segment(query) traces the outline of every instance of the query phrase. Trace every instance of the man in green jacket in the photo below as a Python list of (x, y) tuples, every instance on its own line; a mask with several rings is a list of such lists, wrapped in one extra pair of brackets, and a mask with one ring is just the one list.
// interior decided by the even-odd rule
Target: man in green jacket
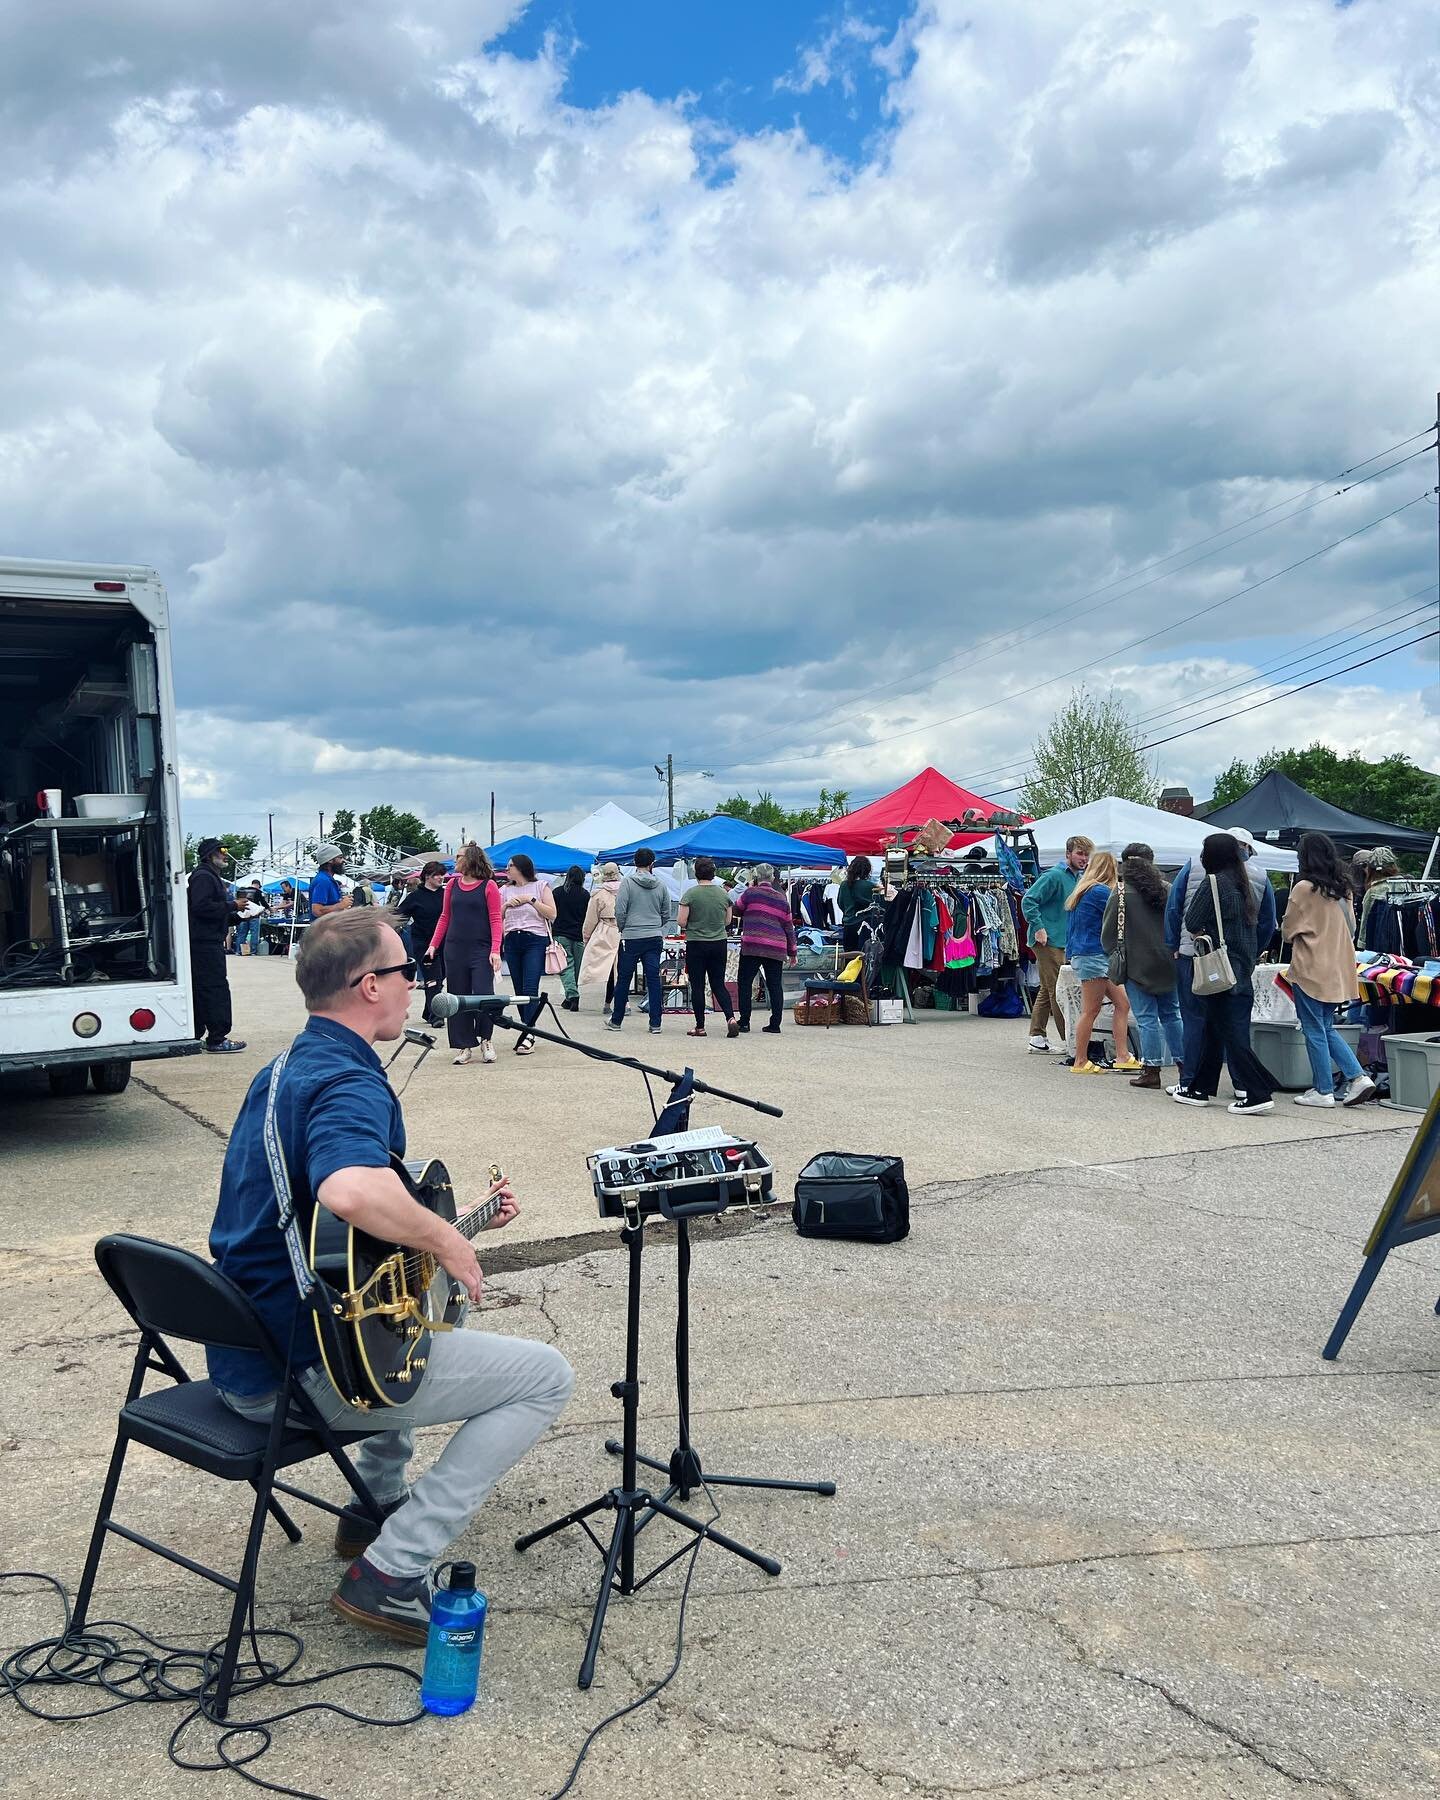
[(1078, 835), (1067, 838), (1064, 861), (1046, 871), (1023, 895), (1021, 904), (1028, 930), (1028, 941), (1036, 956), (1039, 975), (1039, 993), (1031, 1018), (1030, 1051), (1048, 1054), (1047, 1025), (1053, 1020), (1064, 1047), (1065, 1021), (1056, 994), (1056, 983), (1065, 959), (1067, 917), (1066, 904), (1095, 847), (1088, 837)]

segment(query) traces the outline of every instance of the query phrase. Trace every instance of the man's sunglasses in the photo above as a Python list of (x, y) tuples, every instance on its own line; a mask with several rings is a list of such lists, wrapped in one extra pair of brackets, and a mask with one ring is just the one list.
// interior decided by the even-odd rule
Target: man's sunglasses
[(369, 975), (380, 977), (395, 973), (401, 973), (407, 982), (414, 983), (418, 965), (412, 960), (403, 963), (365, 971), (349, 982), (349, 987), (356, 987)]

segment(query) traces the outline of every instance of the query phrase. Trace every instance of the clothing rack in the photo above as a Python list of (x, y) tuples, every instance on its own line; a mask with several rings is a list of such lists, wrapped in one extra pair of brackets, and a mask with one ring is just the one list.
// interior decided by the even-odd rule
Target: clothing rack
[[(937, 857), (910, 858), (907, 875), (899, 890), (912, 886), (930, 891), (1002, 892), (1014, 912), (1018, 912), (1017, 891), (1003, 875), (978, 873)], [(915, 1012), (909, 980), (902, 953), (894, 962), (882, 958), (883, 967), (894, 972), (905, 1023), (914, 1023)], [(1021, 997), (1028, 1013), (1031, 1003), (1029, 992), (1020, 976), (1020, 956), (1016, 955), (1016, 973)], [(1015, 928), (1018, 947), (1020, 925), (1017, 919)]]

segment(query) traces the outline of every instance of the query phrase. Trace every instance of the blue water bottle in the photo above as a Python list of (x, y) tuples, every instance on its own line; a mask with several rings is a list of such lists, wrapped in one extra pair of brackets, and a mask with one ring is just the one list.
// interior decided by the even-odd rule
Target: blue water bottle
[(455, 1716), (469, 1709), (477, 1695), (487, 1604), (485, 1595), (475, 1590), (476, 1571), (472, 1562), (453, 1562), (448, 1587), (434, 1589), (420, 1696), (423, 1708), (436, 1715)]

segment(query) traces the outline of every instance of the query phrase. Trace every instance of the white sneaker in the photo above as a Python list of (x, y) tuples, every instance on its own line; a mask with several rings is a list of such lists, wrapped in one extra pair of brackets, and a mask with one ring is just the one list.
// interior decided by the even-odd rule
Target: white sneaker
[(1032, 1035), (1029, 1039), (1029, 1051), (1039, 1053), (1048, 1053), (1050, 1048), (1046, 1037)]
[(492, 1040), (484, 1040), (481, 1044), (481, 1062), (487, 1064), (493, 1064), (496, 1060), (496, 1054)]
[(1341, 1096), (1341, 1104), (1347, 1107), (1363, 1103), (1376, 1093), (1376, 1084), (1370, 1076), (1362, 1073), (1347, 1084)]
[(1323, 1093), (1318, 1090), (1312, 1089), (1293, 1096), (1294, 1104), (1322, 1108), (1333, 1109), (1335, 1102), (1333, 1093)]

